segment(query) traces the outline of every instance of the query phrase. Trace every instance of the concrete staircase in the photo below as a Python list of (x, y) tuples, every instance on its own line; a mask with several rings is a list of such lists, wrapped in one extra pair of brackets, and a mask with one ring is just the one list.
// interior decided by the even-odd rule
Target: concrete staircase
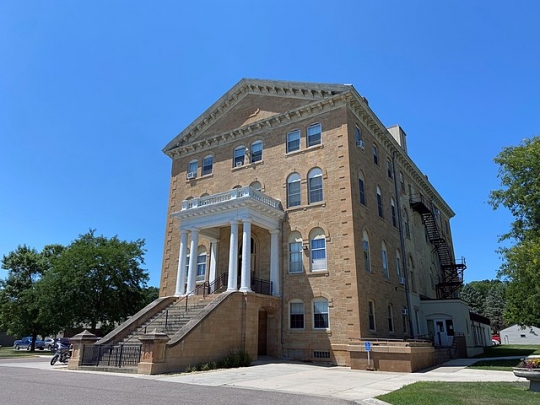
[(166, 307), (152, 317), (140, 326), (131, 332), (117, 344), (124, 345), (131, 345), (140, 344), (139, 337), (154, 330), (172, 336), (184, 326), (198, 314), (212, 301), (215, 296), (192, 296), (187, 299), (187, 304), (185, 298), (176, 301)]

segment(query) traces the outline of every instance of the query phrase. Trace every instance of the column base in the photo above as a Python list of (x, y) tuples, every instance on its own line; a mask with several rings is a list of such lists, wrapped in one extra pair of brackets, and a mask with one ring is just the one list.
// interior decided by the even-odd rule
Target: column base
[(241, 287), (239, 291), (242, 292), (253, 292), (250, 288), (246, 287)]

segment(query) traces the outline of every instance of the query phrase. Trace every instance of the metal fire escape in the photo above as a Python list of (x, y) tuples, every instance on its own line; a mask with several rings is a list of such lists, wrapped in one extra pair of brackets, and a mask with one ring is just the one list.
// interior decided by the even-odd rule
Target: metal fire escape
[(421, 214), (429, 240), (434, 246), (434, 250), (438, 254), (441, 270), (436, 287), (437, 299), (447, 299), (456, 298), (457, 293), (463, 284), (463, 273), (466, 268), (465, 260), (463, 257), (458, 263), (454, 257), (453, 252), (438, 226), (437, 219), (436, 210), (431, 202), (427, 201), (423, 195), (419, 194), (411, 195), (410, 201), (410, 205), (413, 210)]

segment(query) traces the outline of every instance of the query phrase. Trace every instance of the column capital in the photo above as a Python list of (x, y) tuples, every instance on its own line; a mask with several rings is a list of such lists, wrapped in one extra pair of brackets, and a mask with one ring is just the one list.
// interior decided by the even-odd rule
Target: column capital
[(232, 220), (228, 222), (231, 224), (229, 225), (238, 225), (239, 223), (239, 221), (237, 220)]
[(241, 219), (242, 223), (252, 223), (253, 221), (253, 219), (251, 218), (243, 218)]
[(272, 229), (274, 230), (269, 230), (269, 233), (272, 234), (279, 234), (280, 232), (280, 230), (278, 229)]

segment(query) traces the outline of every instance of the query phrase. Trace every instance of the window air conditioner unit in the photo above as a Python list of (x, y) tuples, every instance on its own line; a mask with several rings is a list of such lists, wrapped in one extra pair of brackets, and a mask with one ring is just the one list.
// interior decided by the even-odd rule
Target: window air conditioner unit
[(357, 144), (357, 146), (358, 146), (363, 149), (365, 149), (365, 142), (363, 140), (359, 140)]
[(402, 311), (402, 315), (406, 316), (407, 314), (408, 316), (408, 312), (407, 308), (403, 308)]
[(243, 162), (239, 161), (238, 160), (235, 164), (235, 167), (239, 167), (243, 166)]
[(405, 285), (405, 278), (403, 277), (399, 277), (399, 284), (404, 285)]
[(196, 177), (195, 173), (193, 172), (188, 172), (186, 176), (186, 177), (188, 180), (193, 179)]

